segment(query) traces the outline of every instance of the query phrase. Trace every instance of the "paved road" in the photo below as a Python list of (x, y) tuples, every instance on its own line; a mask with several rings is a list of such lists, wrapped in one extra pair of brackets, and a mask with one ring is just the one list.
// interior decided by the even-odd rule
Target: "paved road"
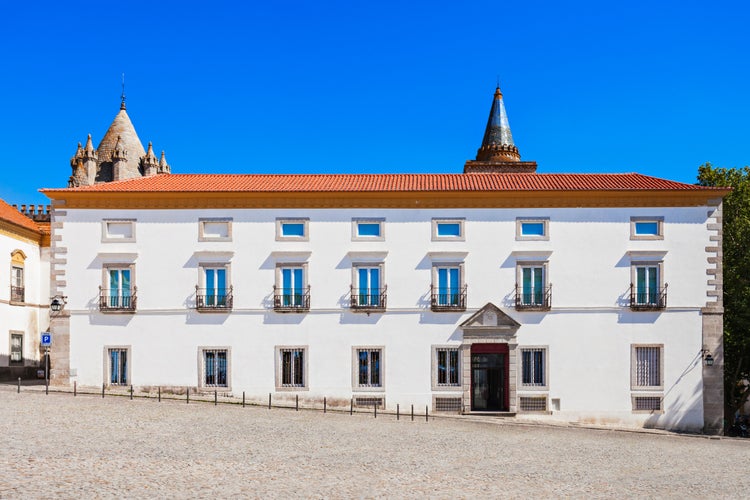
[(0, 498), (80, 498), (103, 497), (151, 498), (220, 497), (300, 497), (325, 498), (414, 497), (450, 498), (503, 497), (697, 497), (750, 498), (750, 440), (722, 439), (569, 428), (499, 424), (457, 419), (397, 421), (390, 415), (354, 415), (231, 406), (117, 398), (24, 392), (20, 394), (3, 387), (0, 393)]

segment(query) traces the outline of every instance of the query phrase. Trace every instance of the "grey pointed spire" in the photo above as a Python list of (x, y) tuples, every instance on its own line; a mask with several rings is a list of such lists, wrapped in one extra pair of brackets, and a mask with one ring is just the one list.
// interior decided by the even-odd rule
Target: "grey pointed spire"
[(477, 154), (477, 160), (482, 161), (520, 161), (520, 155), (513, 141), (508, 119), (503, 100), (503, 95), (498, 85), (495, 91), (493, 100), (482, 144)]

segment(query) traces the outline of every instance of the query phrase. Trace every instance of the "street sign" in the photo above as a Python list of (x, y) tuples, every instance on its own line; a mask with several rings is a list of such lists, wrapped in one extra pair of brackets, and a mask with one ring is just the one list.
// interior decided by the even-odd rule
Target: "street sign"
[(44, 347), (50, 347), (51, 345), (52, 340), (52, 336), (50, 332), (42, 332), (41, 339), (41, 346)]

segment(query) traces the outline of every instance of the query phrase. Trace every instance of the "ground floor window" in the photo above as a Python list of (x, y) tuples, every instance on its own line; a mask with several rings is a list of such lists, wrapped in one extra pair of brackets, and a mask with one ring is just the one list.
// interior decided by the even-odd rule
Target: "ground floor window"
[(301, 348), (280, 349), (281, 365), (281, 387), (305, 387), (305, 350)]
[(357, 386), (362, 387), (382, 387), (382, 350), (378, 348), (359, 348), (356, 350), (357, 362)]
[(228, 387), (228, 351), (225, 349), (203, 349), (203, 362), (204, 366), (203, 383), (204, 387)]
[(459, 352), (457, 348), (436, 348), (437, 386), (459, 386)]
[(10, 363), (23, 363), (23, 333), (11, 333), (10, 338)]
[(545, 387), (547, 384), (547, 372), (546, 367), (547, 349), (542, 347), (530, 347), (528, 348), (521, 348), (521, 382), (522, 386), (533, 387)]
[(110, 348), (108, 351), (110, 377), (108, 382), (112, 385), (127, 385), (129, 381), (128, 372), (128, 361), (129, 363), (128, 349), (124, 348)]

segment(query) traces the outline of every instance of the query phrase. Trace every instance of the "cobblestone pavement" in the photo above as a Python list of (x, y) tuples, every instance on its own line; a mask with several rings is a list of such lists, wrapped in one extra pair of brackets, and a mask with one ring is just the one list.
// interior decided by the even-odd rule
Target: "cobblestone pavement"
[(696, 497), (747, 498), (750, 494), (750, 440), (726, 439), (472, 421), (468, 419), (397, 420), (391, 415), (355, 415), (209, 404), (110, 397), (80, 396), (27, 391), (17, 394), (6, 387), (0, 390), (0, 498), (68, 498), (301, 497), (326, 498), (411, 497), (453, 498), (498, 497)]

